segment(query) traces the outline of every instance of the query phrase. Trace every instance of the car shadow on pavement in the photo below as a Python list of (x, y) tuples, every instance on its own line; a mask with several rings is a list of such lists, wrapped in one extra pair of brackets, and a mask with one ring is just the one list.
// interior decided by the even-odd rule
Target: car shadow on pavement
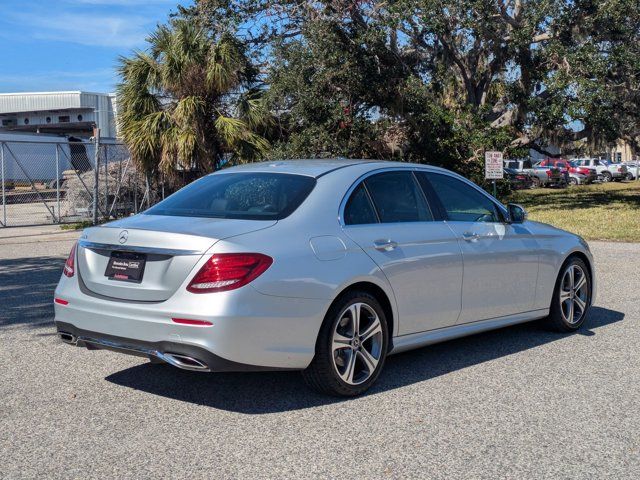
[[(247, 414), (262, 414), (296, 410), (345, 401), (344, 399), (330, 397), (315, 393), (307, 388), (298, 372), (225, 373), (206, 374), (183, 371), (167, 366), (148, 363), (127, 369), (108, 376), (106, 380), (115, 384), (181, 401)], [(565, 338), (563, 334), (548, 332), (533, 322), (447, 342), (389, 357), (380, 378), (367, 395), (371, 395), (425, 381), (455, 371)], [(599, 307), (592, 307), (585, 325), (577, 334), (594, 335), (592, 330), (623, 320), (624, 313)]]
[(0, 315), (0, 328), (11, 325), (25, 324), (31, 327), (51, 326), (54, 317), (53, 300), (53, 293), (61, 275), (65, 259), (58, 257), (35, 257), (31, 258), (0, 259), (0, 304), (2, 308)]

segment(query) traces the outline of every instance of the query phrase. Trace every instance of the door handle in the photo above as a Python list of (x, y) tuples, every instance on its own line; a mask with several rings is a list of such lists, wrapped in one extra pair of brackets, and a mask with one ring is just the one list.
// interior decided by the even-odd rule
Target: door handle
[(374, 248), (379, 251), (391, 251), (395, 249), (398, 245), (398, 243), (392, 240), (385, 240), (382, 239), (374, 241)]
[(477, 241), (480, 237), (480, 235), (474, 232), (464, 232), (462, 235), (462, 236), (464, 240), (469, 242), (473, 242)]

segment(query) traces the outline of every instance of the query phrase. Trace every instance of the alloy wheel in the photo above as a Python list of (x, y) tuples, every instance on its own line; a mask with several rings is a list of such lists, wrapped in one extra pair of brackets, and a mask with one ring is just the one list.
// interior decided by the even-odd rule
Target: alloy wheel
[(561, 314), (564, 320), (571, 325), (576, 324), (583, 318), (588, 306), (588, 294), (589, 296), (587, 276), (582, 268), (578, 265), (572, 264), (566, 269), (561, 281), (559, 298)]
[(382, 357), (383, 336), (382, 325), (380, 319), (373, 308), (365, 303), (359, 302), (350, 305), (342, 311), (334, 328), (332, 339), (332, 355), (333, 365), (341, 379), (349, 385), (359, 385), (369, 379), (376, 369)]

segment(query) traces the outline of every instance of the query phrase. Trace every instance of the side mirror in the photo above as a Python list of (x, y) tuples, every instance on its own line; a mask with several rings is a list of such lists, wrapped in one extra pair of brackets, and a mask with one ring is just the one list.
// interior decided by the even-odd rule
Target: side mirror
[(521, 206), (517, 204), (511, 203), (507, 205), (509, 219), (509, 223), (515, 224), (519, 224), (524, 222), (527, 218), (527, 213), (525, 209)]

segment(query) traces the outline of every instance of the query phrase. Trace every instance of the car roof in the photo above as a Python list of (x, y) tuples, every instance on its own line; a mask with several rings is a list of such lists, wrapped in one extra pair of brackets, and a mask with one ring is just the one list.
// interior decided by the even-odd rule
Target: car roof
[(337, 170), (352, 166), (370, 164), (373, 168), (396, 167), (428, 167), (434, 170), (444, 170), (439, 168), (422, 164), (418, 164), (403, 162), (379, 160), (355, 159), (334, 158), (330, 159), (311, 159), (277, 160), (265, 162), (250, 163), (226, 168), (215, 173), (238, 172), (262, 172), (285, 173), (304, 175), (317, 178)]

